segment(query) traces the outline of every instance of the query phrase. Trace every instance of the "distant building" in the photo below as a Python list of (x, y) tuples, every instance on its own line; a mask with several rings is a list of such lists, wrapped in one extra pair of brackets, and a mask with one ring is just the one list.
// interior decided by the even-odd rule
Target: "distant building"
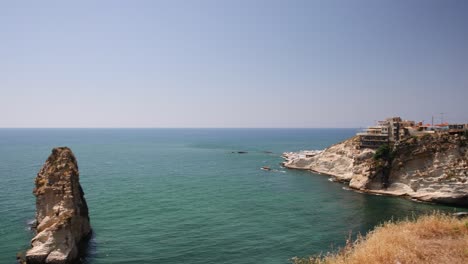
[(384, 144), (394, 143), (410, 136), (419, 136), (427, 134), (443, 133), (456, 134), (468, 133), (468, 124), (454, 124), (444, 123), (432, 125), (430, 124), (424, 124), (421, 122), (416, 123), (413, 121), (403, 120), (399, 117), (390, 117), (382, 121), (378, 121), (376, 126), (371, 126), (356, 134), (358, 135), (360, 140), (360, 148), (377, 148)]
[(468, 124), (449, 124), (448, 127), (448, 133), (451, 134), (462, 134), (466, 132), (464, 131), (468, 131)]
[(414, 121), (403, 120), (399, 117), (390, 117), (392, 118), (387, 118), (383, 121), (377, 121), (378, 125), (369, 127), (363, 131), (356, 134), (360, 137), (360, 148), (377, 148), (383, 144), (387, 144), (391, 142), (396, 142), (405, 137), (409, 136), (409, 132), (408, 128), (415, 125)]
[(377, 148), (380, 146), (389, 142), (389, 138), (388, 127), (380, 125), (376, 126), (373, 126), (369, 127), (363, 131), (356, 134), (359, 136), (360, 140), (360, 147), (363, 148)]
[(427, 134), (441, 133), (445, 133), (449, 132), (451, 125), (448, 123), (434, 124), (436, 125), (427, 124), (423, 124), (421, 121), (414, 126), (408, 128), (409, 133), (411, 136), (415, 136)]

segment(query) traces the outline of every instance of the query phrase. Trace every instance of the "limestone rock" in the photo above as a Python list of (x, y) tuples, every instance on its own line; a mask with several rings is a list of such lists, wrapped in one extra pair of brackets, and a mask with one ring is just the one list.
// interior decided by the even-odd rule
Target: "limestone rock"
[(358, 141), (357, 137), (352, 138), (331, 146), (318, 154), (310, 158), (305, 158), (291, 159), (284, 163), (284, 167), (299, 169), (309, 169), (315, 172), (333, 176), (339, 181), (352, 181), (353, 176), (363, 174), (367, 177), (365, 163), (365, 158), (370, 156), (371, 157), (374, 151), (370, 150), (361, 150), (357, 149)]
[(359, 142), (358, 138), (354, 137), (329, 147), (314, 157), (308, 158), (290, 158), (298, 156), (288, 152), (284, 166), (289, 168), (304, 169), (329, 175), (339, 180), (348, 182), (351, 188), (366, 192), (410, 197), (423, 201), (427, 201), (468, 206), (468, 161), (467, 138), (445, 134), (436, 134), (419, 137), (415, 137), (404, 139), (394, 146), (395, 157), (389, 168), (388, 186), (384, 185), (379, 166), (373, 159), (374, 150), (358, 148)]
[(79, 174), (77, 162), (75, 157), (70, 149), (66, 147), (53, 148), (51, 154), (37, 175), (35, 182), (35, 187), (33, 193), (36, 197), (36, 219), (37, 225), (36, 230), (37, 234), (31, 241), (32, 248), (26, 252), (26, 261), (30, 264), (48, 263), (53, 264), (72, 263), (79, 258), (80, 245), (85, 242), (91, 233), (88, 210), (83, 191), (79, 182)]

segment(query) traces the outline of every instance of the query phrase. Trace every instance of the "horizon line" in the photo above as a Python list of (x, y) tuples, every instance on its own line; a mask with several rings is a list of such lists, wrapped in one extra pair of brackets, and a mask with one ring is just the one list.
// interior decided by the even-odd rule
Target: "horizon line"
[(0, 129), (358, 129), (362, 127), (0, 127)]

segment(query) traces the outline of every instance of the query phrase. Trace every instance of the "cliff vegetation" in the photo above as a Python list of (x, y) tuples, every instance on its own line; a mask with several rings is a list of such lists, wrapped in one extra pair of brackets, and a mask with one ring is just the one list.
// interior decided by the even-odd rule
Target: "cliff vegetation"
[(361, 236), (355, 241), (347, 240), (346, 246), (337, 253), (328, 253), (324, 255), (305, 258), (292, 258), (293, 264), (351, 264), (374, 263), (402, 263), (447, 264), (461, 264), (468, 263), (468, 219), (458, 219), (452, 216), (435, 213), (434, 214), (423, 216), (415, 220), (406, 220), (398, 222), (387, 222), (382, 225), (377, 227), (365, 236)]

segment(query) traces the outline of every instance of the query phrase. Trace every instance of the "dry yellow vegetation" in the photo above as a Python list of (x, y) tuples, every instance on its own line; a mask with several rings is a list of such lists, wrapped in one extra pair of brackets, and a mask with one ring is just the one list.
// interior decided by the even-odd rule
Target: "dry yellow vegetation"
[(364, 237), (360, 237), (354, 242), (349, 242), (340, 252), (323, 256), (304, 258), (306, 259), (293, 258), (294, 264), (358, 264), (375, 263), (408, 264), (412, 263), (437, 264), (464, 264), (468, 263), (468, 219), (458, 219), (452, 216), (438, 213), (419, 217), (417, 220), (408, 220), (397, 222), (388, 222), (376, 228)]

